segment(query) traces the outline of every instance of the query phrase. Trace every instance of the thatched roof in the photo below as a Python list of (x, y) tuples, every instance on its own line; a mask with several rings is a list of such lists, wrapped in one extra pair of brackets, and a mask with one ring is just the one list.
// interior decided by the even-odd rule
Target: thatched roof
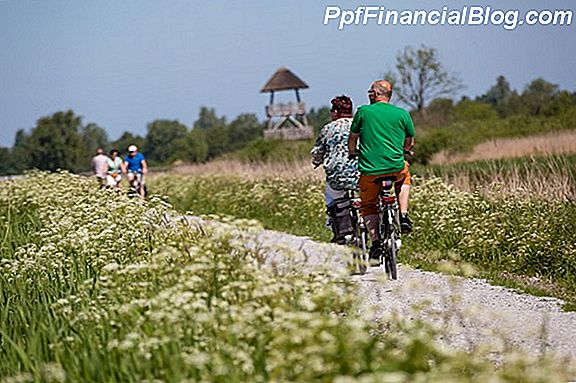
[(303, 89), (308, 88), (308, 85), (288, 69), (283, 67), (276, 71), (274, 75), (272, 76), (261, 90), (261, 92), (271, 92), (283, 90), (299, 89)]

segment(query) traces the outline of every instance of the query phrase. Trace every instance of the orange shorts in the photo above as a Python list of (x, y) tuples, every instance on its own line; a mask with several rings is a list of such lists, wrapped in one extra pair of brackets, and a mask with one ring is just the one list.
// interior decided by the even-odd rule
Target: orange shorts
[(360, 175), (359, 184), (361, 203), (361, 212), (363, 216), (373, 215), (378, 214), (378, 198), (382, 185), (381, 178), (388, 177), (396, 177), (395, 186), (397, 196), (402, 185), (411, 185), (411, 176), (409, 170), (409, 165), (405, 160), (405, 166), (403, 170), (399, 172), (379, 175), (366, 175), (362, 174)]

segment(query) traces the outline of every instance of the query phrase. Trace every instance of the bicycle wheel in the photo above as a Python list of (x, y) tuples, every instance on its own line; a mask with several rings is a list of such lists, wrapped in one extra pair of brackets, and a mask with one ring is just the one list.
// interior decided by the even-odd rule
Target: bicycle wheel
[(385, 220), (381, 221), (383, 238), (383, 243), (384, 249), (382, 257), (383, 266), (388, 278), (395, 280), (397, 279), (397, 268), (396, 259), (398, 250), (397, 243), (397, 236), (394, 225), (394, 212), (389, 207), (384, 215)]
[(391, 238), (390, 245), (387, 250), (385, 256), (385, 269), (388, 277), (394, 280), (397, 280), (397, 261), (396, 263), (398, 249), (396, 243), (396, 236), (392, 234)]
[(365, 274), (367, 270), (368, 266), (367, 232), (360, 227), (358, 227), (355, 233), (354, 245), (356, 249), (354, 253), (354, 256), (356, 260), (356, 268), (360, 274)]

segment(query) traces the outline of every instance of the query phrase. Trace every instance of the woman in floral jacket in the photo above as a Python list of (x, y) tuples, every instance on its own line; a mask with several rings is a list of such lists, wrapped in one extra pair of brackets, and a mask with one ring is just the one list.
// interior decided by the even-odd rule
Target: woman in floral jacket
[(329, 206), (336, 199), (345, 196), (347, 190), (357, 190), (359, 175), (357, 160), (348, 158), (348, 149), (347, 145), (352, 119), (352, 102), (349, 97), (342, 95), (331, 100), (331, 122), (323, 126), (316, 140), (315, 145), (311, 151), (313, 166), (318, 166), (323, 165), (326, 175), (326, 186), (325, 193), (326, 205)]

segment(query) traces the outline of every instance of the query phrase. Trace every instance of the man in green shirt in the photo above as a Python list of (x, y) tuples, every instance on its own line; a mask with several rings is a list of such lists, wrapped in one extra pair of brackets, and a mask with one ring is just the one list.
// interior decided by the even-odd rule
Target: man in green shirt
[[(412, 224), (408, 216), (408, 200), (411, 181), (408, 164), (404, 159), (404, 151), (410, 151), (414, 144), (414, 127), (410, 114), (405, 110), (389, 103), (392, 93), (392, 86), (387, 80), (378, 80), (373, 83), (368, 92), (370, 103), (359, 108), (352, 122), (348, 145), (350, 156), (358, 155), (359, 170), (361, 174), (359, 184), (362, 203), (361, 211), (369, 230), (372, 241), (371, 256), (379, 247), (380, 241), (378, 229), (379, 222), (378, 207), (378, 198), (381, 188), (381, 178), (385, 176), (396, 176), (395, 188), (399, 203), (401, 231), (408, 234), (412, 229)], [(358, 147), (358, 137), (360, 142)]]

